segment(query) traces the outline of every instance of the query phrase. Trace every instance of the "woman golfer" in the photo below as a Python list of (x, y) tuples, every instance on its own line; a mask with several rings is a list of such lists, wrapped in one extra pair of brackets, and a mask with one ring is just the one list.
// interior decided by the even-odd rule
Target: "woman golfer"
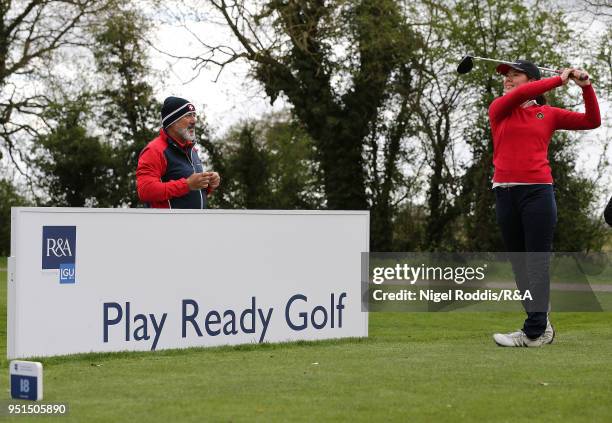
[[(596, 96), (585, 71), (566, 68), (559, 76), (541, 79), (539, 68), (529, 61), (519, 60), (514, 64), (501, 64), (496, 68), (497, 72), (504, 75), (504, 95), (494, 100), (488, 108), (493, 139), (494, 154), (493, 159), (494, 168), (493, 187), (496, 197), (496, 214), (504, 243), (509, 253), (518, 288), (523, 293), (528, 293), (534, 299), (522, 301), (528, 315), (521, 330), (506, 334), (494, 334), (494, 340), (499, 346), (516, 347), (537, 347), (553, 342), (555, 332), (548, 318), (550, 281), (549, 276), (549, 260), (557, 214), (551, 170), (547, 156), (549, 142), (555, 130), (581, 130), (597, 128), (600, 124), (600, 114)], [(573, 112), (545, 105), (544, 93), (566, 84), (571, 79), (582, 88), (586, 113)]]

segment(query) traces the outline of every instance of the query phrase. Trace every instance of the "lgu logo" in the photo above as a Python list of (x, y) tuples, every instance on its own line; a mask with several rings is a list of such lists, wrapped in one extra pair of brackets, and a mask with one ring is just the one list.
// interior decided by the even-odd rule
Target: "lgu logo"
[(75, 267), (76, 245), (76, 226), (43, 226), (42, 241), (42, 269), (58, 269), (60, 272), (60, 283), (75, 283)]

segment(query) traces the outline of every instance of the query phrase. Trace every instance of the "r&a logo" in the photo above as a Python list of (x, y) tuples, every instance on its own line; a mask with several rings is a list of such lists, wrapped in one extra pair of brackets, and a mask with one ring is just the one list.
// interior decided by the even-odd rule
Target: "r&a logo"
[(43, 226), (42, 243), (42, 269), (60, 269), (60, 265), (65, 264), (75, 264), (76, 248), (76, 226)]
[(52, 255), (56, 257), (68, 257), (72, 256), (72, 252), (68, 240), (60, 238), (58, 239), (48, 238), (46, 247), (47, 251), (47, 257)]

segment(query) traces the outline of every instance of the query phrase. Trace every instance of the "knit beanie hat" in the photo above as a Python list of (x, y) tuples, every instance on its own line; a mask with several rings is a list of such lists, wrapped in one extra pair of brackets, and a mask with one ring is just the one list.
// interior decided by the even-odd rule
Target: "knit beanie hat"
[(166, 129), (175, 122), (184, 116), (189, 113), (195, 112), (195, 106), (186, 99), (171, 96), (165, 99), (161, 111), (161, 123), (163, 128)]

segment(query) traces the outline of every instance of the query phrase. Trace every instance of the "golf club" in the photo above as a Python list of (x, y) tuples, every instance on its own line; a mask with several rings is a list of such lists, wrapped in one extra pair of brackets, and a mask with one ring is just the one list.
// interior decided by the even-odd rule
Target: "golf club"
[[(506, 64), (511, 65), (517, 65), (517, 63), (509, 61), (493, 59), (475, 56), (467, 55), (462, 58), (462, 59), (457, 68), (457, 72), (460, 74), (465, 74), (471, 71), (473, 67), (473, 61), (474, 59), (493, 62)], [(539, 70), (552, 73), (561, 74), (562, 70), (547, 68), (538, 66)], [(589, 76), (581, 76), (578, 80), (587, 80)]]

